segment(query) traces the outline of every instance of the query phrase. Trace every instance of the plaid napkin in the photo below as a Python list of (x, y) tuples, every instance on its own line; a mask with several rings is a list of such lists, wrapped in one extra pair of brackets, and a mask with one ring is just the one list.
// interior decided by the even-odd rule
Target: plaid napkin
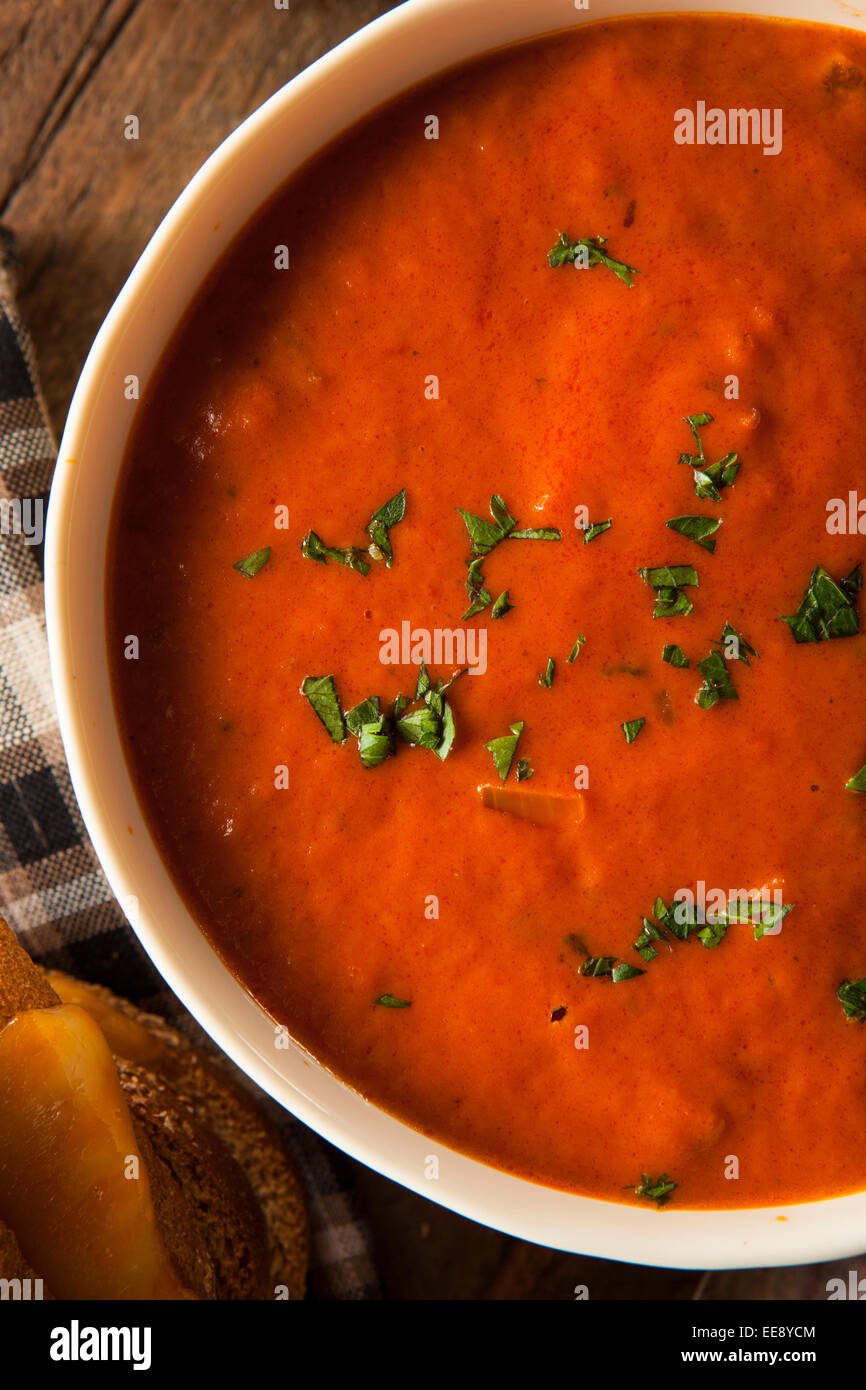
[[(84, 828), (68, 774), (53, 699), (43, 612), (43, 522), (56, 453), (41, 392), (32, 343), (15, 309), (15, 247), (13, 235), (0, 224), (0, 910), (34, 960), (111, 989), (145, 1009), (163, 1015), (206, 1050), (216, 1050), (154, 970), (115, 902)], [(370, 1253), (368, 1232), (352, 1206), (350, 1169), (342, 1155), (236, 1073), (283, 1132), (305, 1185), (311, 1229), (310, 1295), (317, 1298), (365, 1299), (382, 1297)]]

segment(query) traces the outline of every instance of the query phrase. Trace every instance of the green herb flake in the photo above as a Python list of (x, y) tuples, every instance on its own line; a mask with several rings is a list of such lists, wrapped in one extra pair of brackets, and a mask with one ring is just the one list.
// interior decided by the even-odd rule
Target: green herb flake
[(593, 978), (609, 977), (613, 983), (624, 982), (647, 973), (641, 969), (626, 962), (620, 961), (615, 957), (589, 957), (580, 967), (579, 974)]
[(625, 736), (626, 744), (632, 744), (646, 724), (646, 718), (640, 718), (620, 724)]
[(586, 643), (586, 639), (583, 633), (579, 633), (575, 642), (567, 659), (567, 664), (573, 664), (580, 652), (581, 647)]
[(342, 743), (346, 737), (345, 723), (333, 675), (305, 678), (301, 688), (302, 692), (309, 701), (314, 711), (326, 729), (331, 739), (336, 743)]
[(719, 920), (705, 926), (697, 931), (697, 937), (707, 949), (717, 947), (723, 939), (730, 923), (724, 920)]
[(363, 725), (372, 723), (379, 719), (381, 713), (380, 706), (380, 698), (372, 695), (345, 713), (345, 719), (346, 725), (350, 733), (356, 737), (360, 737), (361, 730)]
[(425, 663), (422, 661), (419, 666), (419, 671), (416, 683), (415, 700), (417, 701), (423, 699), (432, 688), (430, 678)]
[(561, 541), (561, 533), (559, 529), (550, 527), (526, 528), (511, 531), (507, 537), (511, 540), (528, 540)]
[(234, 562), (232, 567), (246, 577), (254, 578), (267, 563), (271, 554), (271, 546), (265, 546), (242, 559)]
[(634, 948), (641, 956), (648, 963), (655, 959), (658, 953), (653, 943), (660, 942), (668, 943), (668, 937), (660, 926), (647, 917), (642, 917), (643, 928), (638, 938), (633, 944)]
[(389, 535), (390, 529), (400, 522), (405, 515), (406, 499), (405, 488), (374, 512), (367, 525), (366, 530), (371, 539), (371, 551), (376, 559), (384, 558), (387, 567), (391, 567), (393, 560), (393, 551)]
[[(774, 904), (763, 903), (759, 904), (761, 910), (758, 917), (751, 916), (747, 919), (754, 925), (754, 940), (759, 940), (773, 927), (793, 910), (794, 904), (782, 905), (778, 907)], [(730, 920), (735, 920), (733, 916), (729, 913)]]
[(612, 976), (617, 957), (588, 957), (579, 968), (579, 974), (583, 976), (594, 977)]
[(713, 644), (723, 648), (726, 660), (738, 660), (750, 667), (750, 657), (761, 658), (754, 648), (736, 628), (726, 621), (721, 637)]
[(597, 523), (592, 523), (585, 529), (583, 534), (584, 544), (587, 544), (603, 533), (609, 530), (612, 525), (612, 519)]
[(697, 570), (692, 566), (658, 566), (660, 567), (639, 568), (638, 572), (642, 579), (654, 590), (661, 590), (671, 588), (698, 586), (699, 582)]
[[(505, 539), (561, 540), (560, 530), (553, 528), (516, 530), (516, 521), (509, 513), (503, 498), (496, 493), (490, 500), (491, 521), (460, 508), (456, 509), (464, 521), (471, 543), (470, 558), (466, 586), (470, 603), (460, 621), (466, 621), (480, 613), (493, 602), (493, 596), (487, 588), (480, 568), (482, 559)], [(493, 617), (502, 618), (511, 608), (506, 589), (495, 602)]]
[(330, 560), (350, 568), (363, 575), (368, 575), (371, 566), (364, 551), (354, 547), (340, 549), (327, 546), (312, 529), (303, 539), (301, 545), (302, 552), (306, 558), (325, 564)]
[(455, 719), (451, 705), (446, 700), (443, 704), (441, 731), (441, 739), (439, 743), (433, 750), (442, 762), (447, 757), (453, 745), (456, 733)]
[(538, 677), (538, 684), (543, 687), (550, 688), (552, 687), (555, 671), (555, 662), (553, 657), (549, 657), (545, 670)]
[(662, 660), (676, 668), (687, 669), (690, 667), (690, 660), (685, 655), (680, 647), (674, 644), (666, 644), (663, 649), (662, 656)]
[(654, 618), (686, 616), (694, 611), (694, 606), (684, 591), (685, 587), (698, 587), (699, 581), (697, 570), (692, 566), (660, 566), (638, 569), (639, 575), (655, 592)]
[(635, 1195), (642, 1198), (656, 1202), (658, 1209), (668, 1202), (671, 1194), (676, 1188), (678, 1184), (665, 1173), (661, 1174), (658, 1179), (654, 1179), (644, 1172), (640, 1185), (634, 1188)]
[(491, 594), (484, 584), (484, 579), (480, 568), (483, 557), (479, 555), (469, 563), (466, 585), (467, 593), (470, 600), (470, 605), (460, 620), (465, 621), (481, 612), (494, 601)]
[(626, 962), (619, 962), (614, 968), (612, 972), (612, 977), (613, 983), (623, 982), (637, 977), (646, 973), (645, 971)]
[(854, 982), (844, 979), (836, 991), (836, 996), (841, 1005), (846, 1017), (850, 1020), (862, 1023), (866, 1022), (866, 977)]
[(402, 999), (390, 994), (383, 994), (374, 1001), (374, 1006), (379, 1006), (389, 1008), (395, 1008), (400, 1009), (410, 1007), (412, 1001)]
[(442, 720), (435, 710), (426, 705), (403, 715), (396, 721), (396, 729), (400, 736), (408, 743), (428, 749), (437, 749), (442, 740)]
[(798, 643), (815, 642), (859, 634), (859, 620), (855, 602), (862, 585), (862, 565), (858, 563), (854, 570), (844, 579), (836, 583), (820, 565), (813, 570), (805, 594), (795, 615), (784, 616), (780, 619), (790, 626), (794, 640)]
[(714, 553), (716, 542), (713, 537), (722, 524), (721, 520), (703, 516), (690, 515), (673, 518), (665, 523), (668, 528), (695, 542), (710, 553)]
[(696, 703), (703, 709), (713, 708), (721, 700), (737, 700), (739, 697), (721, 653), (713, 650), (710, 655), (698, 663), (698, 669), (704, 678), (704, 682), (695, 697)]
[(534, 770), (526, 759), (518, 759), (516, 766), (516, 771), (517, 781), (520, 782), (527, 780), (534, 775)]
[(742, 465), (736, 452), (729, 452), (714, 464), (707, 466), (705, 453), (698, 430), (713, 422), (713, 416), (708, 413), (701, 413), (695, 415), (684, 417), (684, 422), (688, 424), (696, 444), (697, 454), (680, 453), (678, 463), (691, 466), (693, 470), (695, 493), (701, 500), (721, 501), (720, 489), (733, 484)]
[(364, 723), (359, 730), (359, 754), (363, 766), (367, 768), (376, 768), (395, 752), (393, 732), (390, 719), (384, 715), (377, 720)]
[(629, 288), (633, 287), (632, 276), (641, 272), (635, 268), (613, 258), (601, 249), (608, 243), (605, 236), (586, 237), (571, 241), (565, 233), (559, 233), (559, 241), (548, 254), (548, 265), (553, 268), (570, 265), (592, 269), (600, 265), (610, 270)]
[(524, 720), (510, 725), (510, 734), (491, 740), (485, 744), (485, 748), (492, 754), (498, 775), (501, 781), (505, 782), (508, 776), (521, 734), (524, 727)]
[(845, 785), (846, 789), (858, 792), (866, 792), (866, 763)]
[(457, 510), (461, 516), (467, 529), (472, 544), (471, 553), (473, 557), (482, 557), (488, 554), (507, 536), (509, 531), (513, 526), (503, 529), (496, 521), (492, 522), (458, 507)]

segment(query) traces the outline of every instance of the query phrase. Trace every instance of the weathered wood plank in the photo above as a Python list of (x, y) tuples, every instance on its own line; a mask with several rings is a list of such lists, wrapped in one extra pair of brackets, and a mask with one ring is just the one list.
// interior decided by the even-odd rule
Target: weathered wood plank
[[(21, 306), (36, 342), (47, 400), (56, 429), (61, 427), (81, 365), (101, 321), (157, 224), (200, 164), (238, 123), (292, 76), (347, 35), (394, 4), (378, 0), (292, 0), (291, 10), (276, 9), (272, 0), (190, 0), (178, 6), (177, 0), (79, 0), (61, 5), (38, 5), (27, 27), (24, 7), (16, 14), (22, 41), (7, 50), (0, 73), (4, 119), (0, 157), (0, 177), (8, 186), (0, 216), (17, 236), (21, 260)], [(139, 140), (124, 139), (124, 118), (133, 113), (140, 119)], [(43, 29), (54, 18), (57, 27), (50, 42)], [(20, 116), (4, 120), (20, 102)]]

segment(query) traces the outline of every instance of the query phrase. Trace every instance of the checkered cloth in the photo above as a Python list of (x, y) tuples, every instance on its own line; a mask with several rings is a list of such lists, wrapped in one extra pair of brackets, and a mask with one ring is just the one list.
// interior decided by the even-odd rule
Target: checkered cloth
[[(163, 1015), (204, 1048), (214, 1048), (153, 969), (115, 902), (85, 831), (68, 774), (53, 701), (43, 609), (41, 517), (45, 512), (56, 453), (41, 392), (32, 344), (15, 308), (15, 245), (11, 233), (0, 224), (0, 909), (34, 960), (111, 989), (145, 1009)], [(310, 1295), (319, 1298), (358, 1299), (381, 1298), (365, 1228), (352, 1207), (350, 1169), (342, 1155), (256, 1090), (262, 1106), (278, 1124), (291, 1149), (306, 1188), (311, 1229)]]

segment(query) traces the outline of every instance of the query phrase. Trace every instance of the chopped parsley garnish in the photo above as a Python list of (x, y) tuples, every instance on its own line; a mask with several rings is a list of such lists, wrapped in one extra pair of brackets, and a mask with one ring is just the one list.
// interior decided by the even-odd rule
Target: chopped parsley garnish
[(610, 977), (613, 983), (619, 983), (643, 975), (645, 972), (639, 968), (618, 960), (616, 957), (588, 957), (579, 968), (579, 974), (590, 977)]
[(695, 515), (674, 517), (666, 522), (666, 527), (694, 541), (703, 548), (712, 554), (715, 549), (716, 542), (713, 537), (722, 524), (721, 519)]
[(527, 780), (534, 775), (534, 770), (526, 759), (518, 759), (516, 766), (516, 771), (517, 781), (520, 782)]
[(665, 1173), (661, 1174), (658, 1179), (653, 1179), (650, 1175), (643, 1173), (640, 1185), (634, 1188), (635, 1195), (655, 1202), (659, 1208), (667, 1203), (671, 1194), (676, 1188), (678, 1184)]
[(493, 522), (458, 507), (457, 510), (462, 517), (472, 543), (471, 553), (474, 558), (487, 555), (516, 527), (516, 521), (508, 515), (502, 498), (495, 494), (490, 501), (490, 510), (494, 518)]
[(346, 727), (333, 675), (317, 677), (309, 677), (305, 679), (301, 688), (304, 695), (309, 701), (314, 711), (326, 729), (331, 739), (337, 743), (342, 743), (346, 737)]
[(727, 667), (727, 661), (739, 660), (750, 666), (750, 657), (758, 657), (756, 650), (727, 620), (722, 633), (716, 643), (723, 651), (713, 651), (703, 660), (696, 664), (705, 681), (695, 696), (696, 703), (703, 709), (713, 708), (721, 700), (737, 700), (739, 696)]
[(372, 723), (379, 719), (381, 713), (379, 696), (370, 696), (345, 713), (345, 719), (346, 725), (350, 733), (356, 737), (360, 737), (362, 726)]
[(616, 957), (588, 957), (579, 968), (579, 973), (584, 976), (597, 977), (612, 975), (617, 959)]
[(383, 714), (378, 720), (364, 724), (361, 728), (359, 738), (359, 753), (362, 764), (368, 768), (376, 767), (395, 752), (393, 729), (390, 719)]
[[(445, 760), (453, 745), (456, 729), (452, 707), (443, 694), (463, 672), (459, 672), (444, 684), (440, 678), (433, 686), (423, 661), (420, 666), (414, 701), (410, 702), (399, 696), (392, 713), (397, 733), (408, 743), (434, 751), (441, 760)], [(410, 705), (422, 702), (417, 709), (406, 711)]]
[(601, 249), (608, 242), (605, 236), (585, 237), (572, 241), (563, 233), (559, 233), (559, 241), (548, 254), (548, 265), (553, 268), (569, 264), (591, 269), (600, 264), (611, 271), (629, 288), (633, 287), (632, 276), (640, 272), (635, 268), (613, 258)]
[(408, 1001), (389, 994), (383, 994), (374, 1001), (374, 1006), (379, 1006), (389, 1008), (403, 1008), (410, 1007), (412, 1001)]
[(657, 898), (653, 908), (654, 921), (646, 917), (642, 918), (643, 930), (633, 946), (648, 963), (658, 955), (653, 943), (657, 941), (668, 941), (666, 931), (684, 943), (693, 932), (705, 947), (710, 949), (719, 945), (731, 925), (748, 924), (753, 926), (755, 940), (759, 940), (787, 916), (795, 904), (778, 905), (765, 900), (754, 901), (749, 894), (738, 895), (735, 903), (730, 900), (723, 909), (708, 909), (701, 923), (695, 906), (677, 898), (671, 907), (667, 907), (661, 897)]
[(750, 667), (750, 657), (755, 657), (759, 659), (759, 655), (741, 633), (726, 621), (721, 637), (714, 644), (723, 648), (727, 660), (738, 660)]
[(498, 775), (501, 781), (505, 782), (509, 774), (520, 737), (524, 727), (524, 720), (510, 725), (510, 734), (491, 740), (485, 744), (486, 749), (492, 754)]
[(240, 560), (233, 563), (233, 567), (246, 577), (255, 577), (268, 561), (271, 554), (271, 546), (266, 546)]
[(697, 454), (681, 453), (677, 462), (693, 467), (695, 492), (698, 498), (720, 502), (720, 489), (733, 483), (742, 465), (736, 452), (729, 452), (714, 464), (708, 465), (703, 445), (700, 438), (699, 429), (713, 422), (713, 416), (708, 413), (702, 413), (682, 418), (691, 430), (697, 449)]
[(366, 530), (371, 539), (369, 552), (376, 561), (384, 558), (387, 567), (391, 567), (393, 560), (393, 551), (389, 534), (390, 529), (402, 520), (405, 514), (406, 499), (405, 488), (374, 512), (367, 525)]
[(773, 904), (763, 902), (755, 905), (759, 910), (757, 917), (751, 913), (751, 904), (745, 916), (729, 912), (728, 916), (729, 922), (748, 922), (754, 925), (754, 939), (759, 941), (768, 930), (782, 920), (793, 908), (794, 904), (782, 905), (778, 907)]
[(776, 905), (765, 901), (749, 901), (732, 905), (720, 910), (710, 910), (707, 915), (713, 920), (698, 930), (699, 925), (694, 909), (682, 903), (675, 903), (673, 913), (682, 920), (687, 933), (695, 930), (703, 945), (710, 948), (718, 945), (731, 925), (746, 924), (754, 926), (754, 940), (760, 940), (768, 930), (784, 919), (793, 908), (793, 904)]
[(724, 659), (720, 652), (714, 651), (696, 665), (705, 681), (695, 696), (696, 703), (703, 709), (709, 709), (718, 704), (720, 700), (737, 700), (739, 697), (729, 673)]
[(460, 620), (465, 621), (481, 612), (493, 602), (492, 595), (485, 586), (483, 576), (480, 568), (483, 557), (480, 556), (470, 562), (466, 584), (467, 592), (470, 599), (470, 604)]
[(702, 944), (709, 949), (717, 947), (723, 939), (730, 924), (727, 920), (719, 919), (697, 930), (697, 935)]
[(579, 633), (570, 653), (567, 659), (567, 664), (573, 664), (579, 654), (581, 646), (585, 644), (586, 640), (584, 634)]
[(406, 742), (430, 749), (435, 749), (441, 741), (441, 721), (434, 710), (425, 704), (420, 708), (403, 715), (396, 722), (396, 730)]
[(368, 768), (376, 767), (395, 752), (392, 718), (381, 713), (379, 696), (371, 696), (352, 709), (346, 712), (345, 719), (348, 731), (358, 739), (359, 754), (363, 765)]
[(866, 764), (845, 784), (846, 789), (861, 792), (866, 792)]
[(620, 724), (625, 736), (626, 743), (630, 744), (634, 742), (638, 735), (646, 724), (646, 719), (642, 717)]
[(557, 541), (561, 540), (561, 533), (557, 528), (543, 527), (541, 528), (529, 528), (517, 529), (510, 532), (508, 538), (514, 540), (536, 540)]
[(591, 523), (584, 531), (584, 544), (588, 544), (598, 536), (611, 528), (613, 519), (609, 519), (598, 523)]
[(553, 658), (549, 657), (546, 667), (544, 672), (540, 673), (538, 677), (538, 682), (540, 686), (548, 688), (552, 687), (555, 671), (555, 663)]
[(683, 589), (699, 585), (697, 570), (692, 566), (661, 566), (649, 568), (639, 568), (638, 572), (641, 577), (655, 592), (654, 618), (686, 616), (694, 612), (694, 607)]
[(836, 992), (836, 996), (840, 1003), (847, 1018), (862, 1023), (866, 1022), (866, 977), (858, 981), (852, 982), (846, 979), (841, 983)]
[(302, 552), (306, 558), (325, 564), (330, 560), (350, 568), (366, 577), (371, 567), (367, 555), (378, 561), (384, 560), (388, 568), (393, 564), (393, 552), (389, 532), (405, 515), (406, 498), (405, 488), (374, 512), (365, 528), (370, 538), (370, 545), (367, 552), (358, 547), (337, 548), (326, 545), (314, 531), (310, 530), (303, 539), (301, 545)]
[(666, 644), (663, 649), (662, 656), (662, 660), (676, 668), (687, 669), (690, 667), (690, 660), (685, 655), (680, 647), (675, 644)]
[(622, 982), (642, 975), (646, 972), (639, 968), (625, 962), (620, 962), (614, 966), (612, 973), (612, 979), (614, 983)]
[(370, 569), (370, 565), (363, 550), (355, 547), (340, 549), (327, 546), (312, 529), (304, 538), (301, 545), (302, 551), (306, 558), (322, 563), (327, 563), (329, 559), (355, 570), (363, 575), (367, 575)]
[(789, 624), (796, 643), (814, 642), (859, 634), (859, 620), (855, 602), (862, 585), (862, 565), (858, 563), (852, 573), (837, 583), (820, 565), (813, 570), (808, 586), (796, 614), (782, 617), (782, 621)]
[(453, 710), (444, 693), (463, 672), (458, 672), (446, 683), (439, 678), (433, 686), (425, 666), (421, 662), (414, 700), (398, 694), (390, 711), (383, 713), (379, 696), (371, 695), (343, 715), (333, 677), (308, 677), (301, 687), (333, 741), (343, 743), (347, 731), (357, 738), (361, 762), (367, 768), (377, 767), (395, 752), (395, 731), (407, 742), (433, 751), (444, 761), (453, 746), (456, 730)]
[(493, 604), (491, 611), (491, 618), (496, 619), (503, 618), (513, 607), (508, 600), (509, 594), (506, 588), (497, 598)]
[(658, 953), (653, 943), (658, 942), (668, 943), (668, 938), (663, 929), (649, 918), (642, 917), (643, 927), (640, 935), (633, 944), (634, 948), (647, 963), (655, 959)]
[[(497, 494), (492, 497), (490, 503), (492, 522), (458, 507), (457, 510), (462, 517), (472, 543), (466, 585), (470, 605), (460, 620), (465, 621), (481, 612), (494, 601), (487, 587), (481, 571), (481, 561), (502, 541), (508, 539), (550, 540), (561, 541), (561, 532), (555, 528), (531, 528), (518, 530), (516, 520), (509, 514), (502, 497)], [(508, 604), (507, 589), (496, 601), (494, 617), (502, 617), (513, 605)]]

